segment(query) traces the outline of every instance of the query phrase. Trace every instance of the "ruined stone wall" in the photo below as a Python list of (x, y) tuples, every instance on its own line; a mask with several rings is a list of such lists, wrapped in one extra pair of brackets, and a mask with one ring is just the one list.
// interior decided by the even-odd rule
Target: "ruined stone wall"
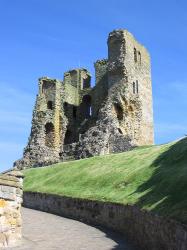
[(88, 70), (84, 69), (79, 69), (79, 82), (78, 84), (79, 90), (87, 89), (90, 88), (91, 82), (91, 76)]
[(45, 164), (47, 165), (59, 161), (59, 155), (61, 148), (65, 135), (65, 130), (67, 122), (66, 118), (64, 115), (62, 107), (62, 84), (60, 81), (51, 79), (45, 77), (40, 79), (39, 80), (39, 94), (38, 94), (33, 114), (31, 133), (29, 139), (28, 145), (24, 150), (24, 155), (23, 159), (17, 161), (14, 165), (15, 167), (24, 168), (24, 166), (41, 166)]
[(91, 79), (90, 73), (85, 69), (75, 69), (64, 73), (63, 95), (62, 100), (63, 98), (63, 102), (66, 102), (73, 105), (79, 106), (82, 100), (82, 97), (85, 91), (87, 92), (87, 89), (90, 89), (90, 85)]
[(0, 178), (0, 248), (3, 247), (16, 245), (21, 238), (22, 233), (21, 232), (22, 226), (21, 215), (22, 193), (22, 186), (23, 176), (21, 172), (16, 171), (12, 171), (2, 175), (1, 173)]
[(24, 206), (30, 208), (36, 209), (47, 212), (79, 220), (87, 223), (104, 226), (122, 233), (134, 244), (137, 245), (137, 249), (148, 250), (187, 250), (187, 226), (179, 223), (173, 220), (164, 218), (141, 209), (135, 206), (119, 204), (108, 202), (95, 201), (77, 198), (65, 197), (58, 195), (30, 192), (24, 192)]
[[(125, 65), (128, 73), (128, 80), (130, 83), (129, 87), (133, 96), (140, 102), (141, 108), (141, 118), (139, 132), (139, 138), (136, 139), (138, 145), (154, 144), (153, 123), (152, 97), (151, 71), (150, 62), (150, 57), (147, 51), (142, 45), (138, 43), (130, 33), (126, 31), (125, 33), (126, 45), (127, 56)], [(134, 94), (133, 91), (133, 83), (135, 87)], [(133, 57), (132, 55), (133, 51)], [(130, 55), (131, 52), (131, 56)]]
[[(74, 80), (72, 83), (71, 70), (69, 73), (69, 71), (64, 74), (64, 79), (63, 94), (63, 98), (62, 96), (63, 102), (66, 102), (70, 104), (78, 106), (79, 104), (79, 91), (77, 87), (77, 83), (79, 80), (79, 73), (76, 69), (76, 71), (74, 71), (74, 75), (75, 75), (76, 72), (76, 77), (74, 76)], [(75, 78), (77, 81), (75, 84)]]
[(146, 49), (136, 41), (132, 35), (128, 31), (122, 30), (117, 30), (109, 34), (108, 43), (109, 62), (108, 65), (108, 80), (109, 88), (114, 85), (116, 85), (116, 90), (109, 93), (109, 95), (113, 95), (114, 103), (114, 114), (116, 113), (119, 123), (120, 128), (123, 134), (129, 136), (136, 145), (140, 145), (153, 144), (154, 140), (153, 135), (153, 123), (152, 100), (152, 94), (150, 64), (150, 58)]
[(96, 62), (95, 66), (96, 70), (96, 85), (91, 93), (93, 107), (96, 118), (95, 124), (87, 129), (85, 133), (80, 136), (78, 143), (74, 144), (72, 149), (75, 159), (110, 153), (126, 151), (137, 145), (153, 144), (153, 138), (152, 104), (152, 95), (150, 73), (150, 63), (149, 56), (145, 48), (138, 43), (129, 32), (122, 30), (117, 30), (109, 34), (108, 43), (108, 63), (106, 60)]
[(102, 104), (106, 98), (108, 94), (108, 60), (106, 59), (102, 59), (104, 60), (99, 60), (95, 62), (94, 67), (95, 65), (95, 72), (96, 84), (92, 91), (91, 96), (92, 94), (92, 96), (93, 116), (96, 117), (98, 116), (99, 109), (101, 108)]
[[(81, 123), (86, 119), (86, 114), (88, 107), (87, 103), (84, 102), (84, 96), (89, 95), (90, 91), (91, 91), (90, 84), (91, 79), (90, 74), (86, 69), (78, 69), (70, 71), (69, 71), (65, 73), (64, 79), (63, 94), (62, 99), (63, 101), (64, 113), (66, 117), (68, 122), (67, 124), (65, 137), (64, 144), (65, 145), (73, 143), (79, 140), (79, 132), (80, 134), (79, 128), (81, 127)], [(67, 76), (72, 78), (67, 81)], [(71, 76), (73, 71), (73, 79)]]
[(23, 158), (14, 164), (19, 168), (47, 165), (67, 159), (71, 156), (71, 159), (76, 159), (98, 155), (125, 151), (130, 149), (135, 146), (153, 144), (154, 140), (153, 133), (152, 89), (151, 82), (150, 56), (146, 49), (136, 41), (132, 34), (125, 30), (115, 30), (109, 34), (108, 41), (108, 59), (98, 60), (95, 64), (96, 82), (95, 86), (91, 89), (91, 77), (89, 72), (85, 68), (71, 70), (65, 73), (63, 82), (55, 79), (51, 79), (44, 77), (39, 80), (39, 91), (33, 115), (32, 127), (28, 145), (25, 149)]

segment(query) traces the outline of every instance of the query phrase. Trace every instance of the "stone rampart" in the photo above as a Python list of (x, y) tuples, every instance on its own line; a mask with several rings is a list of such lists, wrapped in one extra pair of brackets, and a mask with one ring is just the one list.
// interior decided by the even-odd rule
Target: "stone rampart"
[(21, 217), (21, 213), (22, 193), (22, 189), (23, 175), (21, 172), (12, 170), (14, 171), (7, 172), (6, 174), (1, 174), (0, 177), (0, 248), (15, 245), (17, 241), (21, 238), (21, 224), (22, 226)]
[(107, 202), (85, 200), (85, 199), (63, 197), (58, 195), (29, 192), (25, 192), (23, 196), (24, 204), (25, 207), (31, 208), (67, 217), (83, 221), (87, 223), (104, 226), (125, 234), (131, 242), (138, 246), (138, 249), (149, 250), (187, 250), (187, 226), (181, 224), (173, 220), (163, 218), (163, 217), (155, 215), (151, 213), (140, 209), (134, 206), (118, 204)]

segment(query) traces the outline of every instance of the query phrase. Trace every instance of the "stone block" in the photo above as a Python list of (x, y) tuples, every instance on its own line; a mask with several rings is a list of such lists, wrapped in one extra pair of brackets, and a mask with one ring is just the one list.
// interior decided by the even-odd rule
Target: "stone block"
[(1, 186), (0, 194), (0, 198), (6, 200), (15, 200), (16, 198), (16, 188), (11, 186)]
[(4, 233), (0, 233), (0, 247), (4, 247), (8, 246), (7, 237)]
[(13, 246), (18, 239), (20, 239), (21, 235), (21, 214), (22, 192), (22, 182), (23, 178), (21, 173), (14, 171), (12, 171), (12, 173), (8, 175), (7, 172), (5, 175), (1, 175), (0, 178), (0, 248), (6, 246)]
[(7, 201), (3, 200), (5, 199), (0, 199), (0, 207), (3, 208), (7, 205)]

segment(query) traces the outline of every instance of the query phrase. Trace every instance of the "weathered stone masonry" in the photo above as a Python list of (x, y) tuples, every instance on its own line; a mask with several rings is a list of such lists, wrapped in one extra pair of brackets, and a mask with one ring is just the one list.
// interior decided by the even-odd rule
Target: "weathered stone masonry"
[(150, 58), (146, 49), (135, 40), (131, 33), (125, 30), (115, 30), (109, 34), (108, 41), (108, 59), (99, 60), (95, 62), (95, 66), (96, 82), (94, 87), (91, 87), (91, 77), (89, 72), (85, 69), (74, 69), (65, 73), (63, 81), (46, 77), (39, 78), (39, 90), (33, 114), (32, 126), (31, 133), (27, 147), (25, 148), (23, 158), (15, 163), (16, 168), (36, 167), (70, 159), (77, 159), (92, 156), (124, 151), (138, 145), (142, 145), (153, 144), (153, 123), (152, 100), (152, 92), (150, 66)]
[(2, 247), (11, 246), (15, 245), (17, 241), (21, 238), (21, 224), (22, 226), (21, 217), (21, 213), (22, 193), (22, 189), (23, 175), (21, 172), (17, 171), (12, 171), (2, 175), (1, 173), (0, 178), (0, 248)]
[(187, 250), (187, 227), (173, 220), (156, 215), (144, 210), (140, 210), (137, 206), (126, 205), (108, 202), (94, 201), (84, 199), (65, 197), (58, 195), (40, 193), (30, 192), (24, 192), (24, 206), (29, 208), (36, 209), (79, 220), (90, 224), (101, 225), (122, 233), (127, 236), (130, 241), (139, 247), (136, 249), (151, 250)]

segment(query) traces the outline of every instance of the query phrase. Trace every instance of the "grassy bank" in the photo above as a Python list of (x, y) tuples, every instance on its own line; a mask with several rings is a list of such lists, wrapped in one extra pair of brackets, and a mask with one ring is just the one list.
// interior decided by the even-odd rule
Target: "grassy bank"
[(187, 138), (181, 140), (173, 143), (158, 146), (142, 147), (135, 149), (131, 151), (122, 153), (96, 157), (75, 161), (57, 164), (49, 167), (32, 169), (25, 170), (24, 191), (31, 191), (44, 192), (68, 196), (116, 202), (127, 204), (135, 204), (141, 208), (147, 209), (159, 214), (171, 217), (183, 222), (187, 224)]

